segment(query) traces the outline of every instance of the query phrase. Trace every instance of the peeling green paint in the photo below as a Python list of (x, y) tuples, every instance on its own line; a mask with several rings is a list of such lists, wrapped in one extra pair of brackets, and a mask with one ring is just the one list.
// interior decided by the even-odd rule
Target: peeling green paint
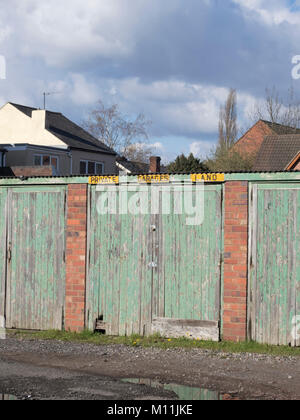
[(65, 187), (37, 187), (8, 188), (7, 196), (8, 218), (7, 222), (8, 228), (8, 246), (11, 251), (11, 258), (7, 262), (7, 281), (6, 328), (13, 328), (35, 330), (62, 329), (63, 325), (63, 313), (65, 294), (65, 266), (64, 262), (65, 242)]
[(292, 336), (292, 321), (295, 316), (300, 315), (300, 184), (261, 184), (252, 186), (253, 194), (253, 199), (250, 222), (252, 227), (251, 248), (250, 284), (249, 288), (250, 304), (250, 332), (252, 340), (262, 343), (278, 345), (300, 345)]
[[(113, 335), (150, 334), (153, 317), (163, 317), (176, 319), (220, 321), (221, 289), (222, 220), (222, 185), (206, 185), (205, 190), (204, 210), (205, 216), (202, 225), (190, 226), (186, 224), (187, 213), (175, 215), (173, 199), (170, 214), (147, 214), (141, 215), (97, 214), (97, 201), (104, 192), (96, 191), (95, 186), (90, 187), (89, 263), (87, 285), (87, 324), (89, 329), (94, 329), (96, 319), (103, 319), (107, 333)], [(159, 205), (162, 210), (162, 193), (160, 193)], [(128, 193), (130, 198), (135, 193)]]

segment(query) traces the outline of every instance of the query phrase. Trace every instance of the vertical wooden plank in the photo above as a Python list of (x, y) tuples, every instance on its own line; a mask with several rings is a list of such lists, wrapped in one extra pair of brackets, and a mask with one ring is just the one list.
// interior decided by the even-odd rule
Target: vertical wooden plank
[(290, 308), (286, 321), (285, 331), (287, 332), (286, 337), (286, 341), (293, 346), (297, 346), (297, 341), (293, 335), (291, 326), (293, 323), (293, 321), (297, 315), (297, 287), (299, 276), (297, 279), (297, 255), (300, 250), (300, 244), (298, 240), (299, 232), (299, 228), (297, 231), (298, 219), (300, 220), (300, 212), (298, 218), (298, 201), (300, 197), (300, 194), (296, 194), (291, 190), (289, 193), (289, 215), (290, 213), (289, 226), (288, 251), (289, 257), (287, 271), (288, 280), (290, 283), (290, 287), (288, 288), (287, 301), (288, 308)]
[(4, 188), (0, 188), (0, 211), (1, 215), (0, 232), (0, 242), (2, 245), (0, 248), (0, 315), (4, 320), (5, 314), (5, 308), (6, 286), (6, 271), (7, 243), (7, 190)]
[(11, 274), (11, 255), (12, 257), (11, 250), (11, 228), (12, 224), (11, 221), (12, 215), (12, 211), (11, 207), (8, 203), (11, 203), (11, 192), (8, 188), (7, 192), (7, 205), (6, 209), (7, 221), (7, 240), (6, 244), (7, 250), (7, 254), (6, 277), (6, 296), (5, 309), (6, 317), (5, 315), (6, 321), (6, 327), (11, 328), (10, 322), (11, 316), (11, 280), (10, 282)]
[[(90, 278), (89, 274), (90, 266), (89, 264), (91, 251), (91, 246), (87, 246), (86, 253), (86, 262), (87, 260), (86, 269), (86, 291), (85, 300), (86, 298), (85, 307), (85, 325), (87, 329), (89, 329), (91, 305), (91, 289)], [(91, 187), (90, 185), (88, 186), (87, 195), (87, 244), (90, 245), (91, 241)]]
[(297, 322), (296, 327), (296, 341), (294, 338), (294, 345), (300, 347), (300, 255), (300, 200), (300, 192), (297, 196), (296, 205), (296, 209), (297, 217), (295, 225), (296, 229), (296, 243), (295, 252), (297, 257), (295, 271), (296, 271), (295, 275), (296, 277), (295, 281), (296, 287), (296, 312), (295, 314)]
[(295, 309), (296, 307), (295, 316), (296, 326), (295, 335), (296, 339), (294, 338), (293, 342), (294, 346), (300, 347), (300, 193), (298, 193), (296, 200), (296, 215), (297, 215), (295, 223), (296, 240), (295, 253), (295, 261), (296, 259), (295, 266), (295, 290), (296, 288), (295, 297)]
[(252, 302), (251, 323), (251, 328), (252, 332), (251, 339), (255, 340), (258, 334), (257, 329), (257, 310), (258, 312), (257, 305), (258, 301), (257, 296), (258, 291), (257, 278), (257, 273), (258, 263), (257, 259), (258, 229), (257, 223), (258, 217), (258, 196), (257, 185), (253, 185), (253, 227), (252, 232), (253, 230), (252, 245), (252, 259), (251, 280), (249, 292), (249, 295)]

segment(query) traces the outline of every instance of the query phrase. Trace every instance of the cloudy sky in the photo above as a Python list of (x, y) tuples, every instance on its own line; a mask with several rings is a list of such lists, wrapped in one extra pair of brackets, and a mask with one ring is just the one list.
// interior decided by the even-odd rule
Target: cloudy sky
[(0, 56), (6, 57), (6, 80), (0, 80), (0, 106), (9, 101), (39, 107), (43, 106), (43, 92), (60, 92), (48, 98), (48, 109), (61, 112), (78, 123), (82, 121), (100, 98), (107, 104), (118, 103), (125, 114), (133, 116), (142, 111), (152, 122), (150, 143), (156, 144), (158, 153), (167, 161), (182, 152), (187, 153), (191, 151), (204, 157), (217, 140), (219, 105), (225, 101), (230, 86), (238, 90), (239, 123), (242, 127), (247, 126), (247, 117), (256, 100), (264, 96), (265, 88), (276, 86), (281, 93), (293, 85), (296, 93), (300, 93), (300, 81), (291, 78), (292, 57), (300, 54), (300, 1), (282, 0), (54, 0), (0, 0)]

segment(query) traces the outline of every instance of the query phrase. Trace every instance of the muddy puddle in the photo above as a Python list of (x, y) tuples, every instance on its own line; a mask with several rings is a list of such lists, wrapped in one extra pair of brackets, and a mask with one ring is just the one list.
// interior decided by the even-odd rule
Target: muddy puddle
[(198, 400), (199, 401), (211, 401), (234, 400), (238, 399), (235, 396), (227, 394), (222, 394), (219, 392), (201, 388), (192, 387), (169, 383), (171, 384), (163, 384), (159, 382), (150, 379), (132, 378), (124, 379), (123, 378), (123, 382), (149, 386), (153, 388), (165, 390), (174, 392), (177, 396), (179, 400), (186, 401)]

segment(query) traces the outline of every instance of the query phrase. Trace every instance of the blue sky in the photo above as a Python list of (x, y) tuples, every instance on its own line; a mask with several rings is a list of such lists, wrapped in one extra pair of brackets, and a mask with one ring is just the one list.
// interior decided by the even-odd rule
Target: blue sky
[(225, 101), (230, 86), (238, 90), (239, 125), (246, 128), (249, 124), (248, 115), (255, 103), (264, 96), (265, 88), (275, 86), (284, 94), (292, 84), (300, 97), (300, 80), (296, 81), (291, 78), (292, 57), (300, 54), (300, 1), (274, 0), (87, 0), (9, 0), (0, 0), (0, 55), (5, 56), (7, 65), (7, 79), (0, 81), (0, 106), (9, 100), (32, 106), (42, 107), (44, 91), (61, 93), (48, 97), (48, 108), (63, 113), (80, 124), (100, 98), (107, 104), (118, 103), (125, 114), (133, 115), (142, 111), (152, 122), (150, 143), (156, 145), (156, 152), (169, 161), (180, 153), (192, 152), (204, 157), (217, 141), (219, 105)]

